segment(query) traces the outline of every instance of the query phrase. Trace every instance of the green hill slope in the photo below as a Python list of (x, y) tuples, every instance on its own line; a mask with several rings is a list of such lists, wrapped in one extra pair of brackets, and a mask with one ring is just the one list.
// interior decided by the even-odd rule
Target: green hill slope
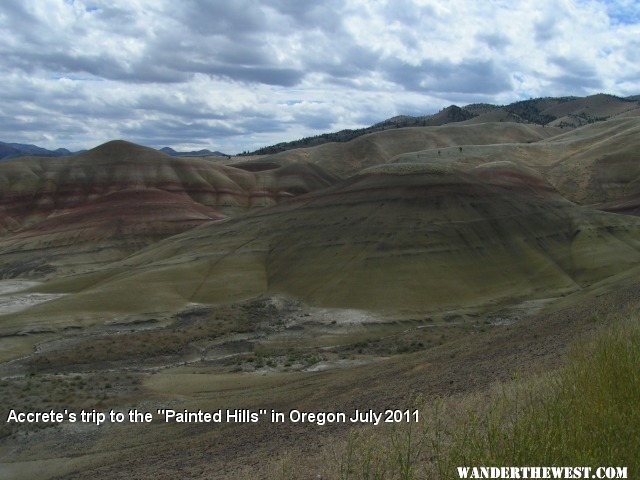
[(178, 309), (190, 303), (227, 303), (266, 293), (286, 293), (318, 306), (359, 308), (401, 315), (453, 309), (482, 309), (506, 303), (562, 295), (640, 264), (640, 218), (609, 214), (578, 206), (564, 199), (536, 173), (510, 163), (500, 162), (466, 170), (434, 164), (402, 164), (373, 167), (335, 187), (298, 197), (293, 201), (220, 223), (205, 225), (165, 240), (121, 262), (87, 276), (71, 277), (46, 286), (48, 292), (72, 292), (69, 296), (29, 309), (5, 326), (39, 318), (50, 322), (52, 317), (100, 319), (133, 313), (146, 313)]

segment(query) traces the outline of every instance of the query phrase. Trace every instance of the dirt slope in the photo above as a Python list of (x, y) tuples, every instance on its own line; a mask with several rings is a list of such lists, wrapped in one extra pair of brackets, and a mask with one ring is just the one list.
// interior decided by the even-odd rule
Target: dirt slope
[(287, 198), (328, 186), (336, 179), (313, 165), (302, 164), (256, 172), (225, 166), (196, 158), (173, 158), (155, 150), (120, 141), (110, 142), (78, 156), (55, 158), (34, 157), (17, 159), (0, 165), (0, 258), (4, 259), (0, 275), (34, 274), (50, 272), (58, 268), (73, 271), (95, 263), (117, 260), (153, 242), (205, 223), (213, 222), (256, 208), (275, 204)]
[(30, 309), (4, 324), (19, 326), (27, 322), (50, 322), (58, 316), (71, 323), (76, 317), (103, 319), (109, 316), (173, 310), (190, 303), (227, 303), (266, 293), (285, 293), (317, 306), (365, 309), (389, 313), (412, 315), (422, 312), (455, 309), (479, 309), (529, 299), (561, 295), (623, 271), (640, 263), (640, 218), (613, 215), (575, 205), (563, 198), (536, 173), (508, 162), (497, 162), (466, 171), (437, 164), (386, 165), (369, 169), (335, 187), (299, 197), (290, 202), (216, 224), (205, 225), (162, 241), (138, 254), (88, 276), (70, 277), (49, 285), (43, 292), (74, 294)]
[(470, 125), (452, 124), (441, 126), (402, 128), (368, 134), (345, 143), (328, 143), (315, 147), (291, 150), (263, 157), (252, 162), (274, 162), (280, 164), (286, 164), (306, 161), (317, 165), (337, 175), (347, 176), (369, 166), (385, 163), (398, 154), (433, 148), (462, 145), (474, 145), (535, 142), (559, 133), (560, 129), (543, 127), (538, 125), (521, 124), (505, 122), (496, 122)]
[(432, 149), (400, 155), (391, 161), (399, 163), (426, 162), (436, 161), (471, 167), (494, 161), (510, 161), (533, 168), (546, 178), (564, 197), (580, 204), (595, 205), (599, 208), (622, 213), (632, 213), (637, 210), (640, 203), (640, 119), (632, 117), (615, 119), (589, 125), (533, 143), (507, 143), (496, 145), (469, 145), (459, 148)]

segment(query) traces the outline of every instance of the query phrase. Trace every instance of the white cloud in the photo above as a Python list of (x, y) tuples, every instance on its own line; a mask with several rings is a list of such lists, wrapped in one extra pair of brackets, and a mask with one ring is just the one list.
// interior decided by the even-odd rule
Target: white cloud
[(48, 147), (87, 148), (112, 138), (124, 138), (153, 146), (210, 147), (232, 152), (336, 129), (363, 126), (399, 113), (430, 113), (452, 103), (490, 102), (504, 103), (533, 96), (605, 93), (628, 95), (640, 92), (640, 9), (635, 1), (539, 0), (477, 2), (470, 0), (325, 1), (312, 3), (284, 0), (205, 1), (7, 0), (0, 3), (0, 72), (1, 82), (0, 140), (38, 143)]

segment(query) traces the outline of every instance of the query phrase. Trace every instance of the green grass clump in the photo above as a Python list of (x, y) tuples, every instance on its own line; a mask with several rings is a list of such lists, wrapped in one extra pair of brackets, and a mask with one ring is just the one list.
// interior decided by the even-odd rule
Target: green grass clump
[[(489, 401), (484, 397), (443, 400), (424, 408), (419, 425), (396, 425), (390, 428), (354, 430), (343, 445), (335, 446), (332, 452), (334, 469), (323, 473), (329, 478), (394, 480), (435, 479), (457, 479), (457, 466), (556, 466), (627, 467), (629, 478), (638, 478), (640, 471), (640, 324), (629, 321), (616, 323), (590, 340), (577, 343), (569, 354), (567, 364), (558, 371), (526, 380), (516, 377), (513, 382), (497, 388)], [(286, 478), (299, 478), (292, 474)]]
[(440, 463), (440, 474), (448, 479), (446, 471), (452, 472), (456, 465), (484, 465), (507, 466), (515, 465), (628, 466), (631, 478), (640, 471), (640, 354), (640, 325), (628, 322), (613, 326), (588, 343), (576, 346), (571, 353), (567, 364), (556, 377), (551, 377), (535, 386), (517, 386), (515, 391), (496, 401), (485, 415), (475, 419), (465, 431), (454, 435), (449, 449)]

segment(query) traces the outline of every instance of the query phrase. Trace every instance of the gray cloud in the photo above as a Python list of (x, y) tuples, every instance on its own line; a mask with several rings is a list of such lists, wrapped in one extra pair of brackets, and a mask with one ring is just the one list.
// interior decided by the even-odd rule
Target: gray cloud
[(144, 144), (160, 144), (167, 141), (174, 143), (181, 142), (186, 138), (192, 139), (197, 143), (212, 137), (227, 137), (234, 136), (244, 133), (241, 129), (219, 123), (214, 123), (202, 121), (194, 121), (190, 122), (170, 120), (158, 120), (148, 121), (141, 125), (137, 126), (125, 126), (121, 130), (125, 137)]
[(504, 49), (512, 43), (509, 38), (505, 35), (499, 32), (486, 33), (482, 32), (476, 36), (478, 41), (485, 44), (490, 48), (500, 52), (504, 51)]
[(383, 12), (387, 18), (392, 19), (410, 28), (418, 29), (425, 21), (437, 20), (439, 16), (436, 10), (430, 5), (417, 5), (411, 0), (396, 0), (386, 4), (383, 8)]
[(50, 147), (84, 148), (117, 136), (155, 146), (208, 146), (234, 152), (334, 129), (362, 127), (399, 113), (427, 114), (453, 103), (493, 102), (502, 103), (527, 97), (554, 94), (589, 94), (603, 89), (622, 95), (637, 94), (640, 87), (637, 47), (638, 10), (625, 1), (599, 3), (570, 0), (560, 5), (553, 1), (503, 3), (463, 1), (456, 4), (419, 5), (413, 0), (360, 3), (352, 1), (242, 0), (230, 2), (211, 0), (143, 0), (131, 3), (124, 0), (6, 0), (0, 3), (0, 73), (3, 87), (1, 91), (0, 140), (38, 143)]
[(535, 40), (539, 43), (544, 43), (549, 41), (553, 39), (557, 36), (557, 30), (555, 22), (551, 18), (547, 18), (547, 19), (539, 21), (534, 24), (534, 28)]
[(301, 26), (313, 29), (317, 29), (334, 34), (343, 31), (342, 13), (344, 5), (344, 2), (337, 0), (326, 0), (322, 2), (302, 2), (298, 0), (272, 0), (264, 3), (268, 5), (279, 13), (287, 16), (292, 20), (295, 25)]
[(551, 83), (551, 87), (554, 92), (567, 92), (564, 94), (577, 94), (579, 95), (586, 94), (593, 89), (600, 89), (604, 86), (601, 80), (593, 77), (587, 78), (578, 75), (564, 74), (561, 75), (550, 77)]
[(239, 65), (228, 65), (220, 64), (218, 65), (211, 65), (201, 70), (213, 75), (220, 76), (232, 80), (271, 85), (288, 86), (293, 86), (298, 84), (304, 76), (303, 71), (290, 68), (272, 67), (262, 67)]
[(506, 72), (490, 61), (478, 61), (472, 60), (458, 64), (447, 61), (438, 62), (434, 61), (425, 61), (418, 65), (413, 65), (402, 62), (394, 61), (388, 62), (385, 70), (390, 80), (409, 90), (434, 92), (438, 94), (447, 93), (457, 94), (462, 93), (495, 94), (505, 91), (511, 88), (510, 80)]
[(604, 86), (602, 80), (598, 77), (598, 73), (594, 65), (591, 65), (579, 59), (569, 58), (562, 56), (551, 56), (549, 60), (551, 64), (559, 68), (561, 74), (549, 76), (555, 90), (571, 92), (582, 94), (587, 92), (591, 89), (600, 89)]
[(548, 58), (551, 64), (560, 68), (565, 73), (571, 75), (591, 78), (597, 76), (597, 71), (594, 65), (588, 63), (580, 59), (567, 57), (565, 56), (553, 55)]

